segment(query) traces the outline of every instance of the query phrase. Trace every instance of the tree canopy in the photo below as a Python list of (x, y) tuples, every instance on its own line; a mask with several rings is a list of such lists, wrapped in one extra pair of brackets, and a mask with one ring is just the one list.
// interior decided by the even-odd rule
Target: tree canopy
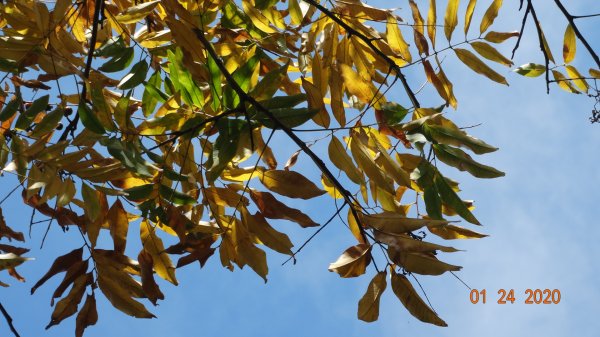
[[(139, 1), (119, 0), (52, 1), (14, 0), (0, 3), (0, 166), (3, 174), (17, 177), (18, 185), (4, 189), (1, 203), (20, 192), (24, 204), (33, 210), (29, 227), (40, 214), (49, 225), (81, 233), (76, 242), (64, 242), (64, 251), (32, 287), (31, 294), (51, 279), (57, 279), (48, 329), (75, 315), (75, 336), (97, 322), (96, 296), (105, 296), (115, 308), (138, 319), (155, 317), (147, 307), (165, 299), (160, 287), (178, 284), (176, 270), (215, 262), (230, 270), (247, 266), (267, 282), (268, 270), (266, 249), (288, 256), (291, 262), (310, 240), (331, 223), (346, 227), (356, 240), (328, 268), (344, 279), (369, 274), (372, 279), (358, 305), (358, 319), (370, 322), (378, 319), (380, 298), (388, 285), (411, 315), (424, 322), (446, 327), (445, 323), (420, 296), (409, 276), (458, 272), (462, 267), (443, 262), (440, 254), (459, 251), (428, 235), (446, 240), (483, 238), (471, 201), (463, 199), (458, 182), (449, 177), (456, 169), (484, 179), (502, 177), (504, 172), (482, 163), (478, 156), (498, 150), (452, 121), (452, 114), (461, 110), (451, 80), (444, 71), (446, 57), (458, 59), (468, 76), (483, 76), (498, 84), (509, 85), (499, 69), (511, 69), (526, 77), (544, 76), (547, 87), (599, 98), (596, 81), (600, 76), (600, 59), (576, 23), (587, 16), (572, 14), (559, 0), (547, 1), (564, 15), (565, 36), (546, 37), (533, 0), (520, 0), (522, 24), (517, 31), (494, 31), (494, 23), (501, 15), (502, 0), (404, 1), (392, 4), (405, 10), (374, 7), (360, 1), (274, 0)], [(15, 268), (28, 260), (27, 249), (8, 241), (26, 241), (22, 229), (5, 221), (0, 208), (0, 270), (22, 282)], [(527, 25), (533, 25), (543, 63), (512, 64)], [(319, 227), (309, 239), (295, 248), (289, 236), (275, 228), (281, 220), (294, 222), (303, 228)], [(299, 201), (316, 198), (334, 206), (328, 221), (319, 224), (312, 219), (319, 210), (303, 209)], [(272, 139), (285, 139), (289, 152), (276, 150)], [(137, 243), (127, 243), (133, 232), (140, 234)], [(595, 123), (600, 119), (595, 109), (590, 118)], [(436, 95), (420, 96), (421, 90), (429, 90)]]

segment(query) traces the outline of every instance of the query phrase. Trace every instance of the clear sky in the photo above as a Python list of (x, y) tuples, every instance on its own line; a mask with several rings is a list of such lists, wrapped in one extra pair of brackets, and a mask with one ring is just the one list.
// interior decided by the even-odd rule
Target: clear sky
[[(366, 276), (355, 279), (341, 279), (326, 269), (353, 240), (341, 223), (332, 223), (299, 254), (297, 264), (280, 266), (286, 257), (271, 254), (268, 284), (250, 270), (230, 272), (221, 267), (218, 258), (213, 257), (202, 270), (193, 264), (177, 272), (181, 286), (159, 283), (167, 298), (151, 311), (160, 318), (149, 320), (133, 319), (111, 308), (103, 296), (98, 296), (100, 322), (86, 330), (86, 336), (301, 336), (427, 336), (494, 337), (498, 336), (593, 337), (600, 331), (600, 288), (598, 284), (600, 247), (597, 243), (600, 232), (598, 227), (600, 175), (597, 147), (600, 142), (600, 125), (591, 125), (588, 120), (594, 101), (588, 97), (566, 94), (556, 87), (546, 96), (543, 78), (525, 79), (505, 69), (500, 69), (510, 82), (510, 87), (499, 86), (473, 73), (448, 54), (445, 69), (455, 88), (460, 108), (449, 115), (460, 126), (481, 125), (469, 131), (501, 149), (497, 152), (480, 157), (481, 161), (506, 172), (506, 178), (483, 180), (447, 168), (445, 174), (461, 182), (463, 198), (477, 200), (475, 214), (484, 225), (480, 230), (491, 235), (486, 239), (450, 242), (453, 246), (466, 251), (444, 255), (443, 260), (464, 267), (456, 274), (472, 288), (486, 289), (488, 303), (474, 305), (469, 300), (469, 289), (450, 274), (437, 277), (418, 277), (435, 309), (450, 326), (445, 329), (422, 323), (410, 316), (388, 288), (382, 299), (379, 321), (368, 324), (356, 319), (357, 304), (374, 272), (370, 266)], [(74, 333), (74, 318), (44, 332), (52, 310), (49, 305), (50, 297), (60, 278), (52, 279), (31, 297), (28, 291), (50, 264), (56, 252), (67, 252), (80, 246), (75, 232), (62, 233), (56, 226), (50, 233), (44, 250), (33, 249), (28, 255), (37, 259), (18, 268), (28, 282), (19, 284), (5, 273), (0, 273), (0, 280), (11, 283), (11, 288), (0, 289), (0, 300), (13, 317), (21, 336), (68, 336)], [(566, 23), (555, 11), (536, 1), (555, 55), (561, 56), (560, 44)], [(1, 206), (8, 221), (14, 229), (26, 232), (31, 210), (16, 196)], [(533, 31), (529, 29), (514, 63), (543, 62)], [(525, 289), (559, 289), (562, 296), (560, 304), (525, 304)], [(330, 216), (332, 209), (323, 199), (293, 204), (322, 223)], [(497, 30), (517, 30), (521, 16), (514, 11), (513, 1), (506, 1)], [(277, 227), (289, 234), (297, 247), (314, 231), (298, 229), (296, 224), (281, 222)], [(567, 1), (574, 14), (599, 13), (598, 1)], [(591, 43), (597, 47), (600, 18), (580, 21)], [(498, 289), (515, 290), (516, 303), (502, 305), (496, 304)], [(36, 225), (29, 245), (38, 247), (46, 225)], [(11, 178), (1, 178), (0, 197), (15, 186)], [(299, 170), (311, 170), (308, 158), (300, 156)], [(0, 318), (0, 336), (10, 335), (6, 323)], [(579, 45), (580, 62), (586, 61), (583, 48)], [(502, 50), (508, 54), (514, 40)], [(399, 7), (392, 2), (384, 2), (387, 7)], [(422, 100), (432, 99), (425, 90)], [(134, 229), (130, 242), (138, 240)], [(400, 103), (407, 98), (398, 96)]]

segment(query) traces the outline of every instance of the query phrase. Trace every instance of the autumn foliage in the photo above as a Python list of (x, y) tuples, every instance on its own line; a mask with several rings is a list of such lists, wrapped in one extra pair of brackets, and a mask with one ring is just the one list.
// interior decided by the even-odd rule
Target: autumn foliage
[[(291, 221), (305, 228), (344, 223), (356, 239), (328, 269), (344, 278), (361, 276), (369, 271), (373, 278), (358, 305), (358, 319), (377, 321), (380, 299), (388, 284), (408, 312), (421, 321), (446, 327), (446, 323), (421, 299), (408, 275), (439, 275), (462, 268), (442, 261), (442, 253), (456, 252), (456, 248), (424, 240), (426, 232), (445, 240), (482, 238), (472, 201), (462, 200), (459, 183), (449, 178), (455, 168), (478, 178), (498, 178), (505, 173), (481, 163), (477, 156), (498, 150), (452, 122), (450, 115), (460, 107), (441, 56), (457, 58), (467, 72), (507, 85), (507, 79), (496, 69), (514, 66), (511, 58), (497, 50), (497, 44), (521, 42), (522, 31), (501, 32), (492, 30), (504, 1), (403, 1), (392, 5), (407, 9), (403, 17), (397, 11), (372, 7), (357, 0), (324, 2), (313, 0), (156, 0), (152, 1), (108, 0), (58, 1), (10, 0), (0, 4), (0, 167), (5, 175), (16, 175), (23, 202), (52, 225), (81, 231), (80, 241), (64, 243), (65, 250), (31, 289), (32, 294), (52, 278), (62, 278), (52, 296), (50, 327), (75, 314), (75, 336), (97, 322), (96, 296), (105, 296), (115, 308), (138, 319), (155, 317), (146, 307), (166, 298), (160, 288), (177, 283), (177, 268), (202, 267), (209, 260), (231, 270), (248, 266), (267, 282), (267, 249), (296, 258), (291, 238), (271, 226), (275, 220)], [(514, 70), (528, 77), (546, 76), (546, 83), (574, 93), (591, 92), (600, 73), (597, 57), (565, 9), (566, 34), (557, 41), (547, 41), (531, 0), (521, 1), (523, 25), (534, 24), (545, 64), (528, 63)], [(27, 250), (3, 241), (25, 241), (24, 235), (5, 222), (0, 209), (0, 267), (21, 281), (14, 267), (26, 261)], [(315, 223), (312, 210), (294, 208), (294, 199), (315, 199), (335, 205), (335, 212), (326, 223)], [(573, 63), (579, 43), (596, 63), (589, 71), (579, 71)], [(284, 136), (294, 154), (279, 153), (271, 147), (274, 134)], [(423, 102), (414, 90), (422, 80), (439, 96)], [(300, 160), (319, 174), (321, 179), (310, 179), (294, 165)], [(139, 232), (140, 252), (127, 248), (129, 232)], [(420, 79), (408, 78), (403, 72), (410, 67), (423, 71)], [(561, 60), (551, 50), (553, 45), (562, 46)], [(329, 155), (318, 156), (316, 143)]]

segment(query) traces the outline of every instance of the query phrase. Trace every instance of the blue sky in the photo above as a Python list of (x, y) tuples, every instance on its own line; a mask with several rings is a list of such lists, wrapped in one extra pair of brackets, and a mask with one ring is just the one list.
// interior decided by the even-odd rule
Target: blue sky
[[(498, 152), (480, 157), (481, 161), (506, 172), (506, 178), (481, 180), (451, 169), (445, 171), (447, 175), (461, 181), (463, 198), (476, 200), (476, 214), (490, 237), (480, 240), (451, 242), (456, 247), (467, 251), (444, 255), (445, 261), (464, 267), (457, 275), (472, 288), (488, 290), (488, 304), (472, 305), (469, 300), (469, 290), (450, 274), (437, 277), (419, 277), (436, 311), (450, 325), (446, 329), (430, 326), (412, 318), (388, 289), (382, 299), (379, 321), (369, 324), (356, 320), (357, 302), (364, 292), (373, 272), (356, 279), (341, 279), (326, 269), (354, 241), (342, 224), (334, 222), (303, 250), (296, 265), (280, 266), (284, 256), (270, 255), (269, 283), (265, 283), (249, 269), (227, 272), (214, 256), (201, 271), (194, 264), (177, 272), (181, 285), (174, 287), (164, 282), (160, 284), (167, 299), (151, 310), (159, 319), (135, 320), (113, 309), (102, 296), (98, 296), (100, 322), (86, 331), (86, 336), (194, 336), (306, 336), (310, 335), (381, 336), (539, 336), (550, 337), (573, 336), (596, 336), (600, 328), (600, 288), (597, 284), (600, 266), (595, 260), (600, 254), (598, 220), (600, 213), (597, 201), (600, 184), (596, 147), (600, 142), (599, 126), (587, 122), (594, 101), (586, 97), (566, 94), (556, 87), (546, 96), (543, 78), (526, 79), (501, 68), (511, 87), (497, 85), (471, 72), (448, 54), (445, 71), (455, 87), (460, 109), (449, 114), (460, 127), (482, 123), (470, 133), (500, 148)], [(37, 258), (18, 269), (28, 282), (21, 285), (2, 272), (0, 279), (13, 285), (0, 291), (0, 300), (11, 314), (21, 336), (66, 336), (74, 334), (74, 319), (69, 319), (47, 331), (43, 330), (51, 314), (49, 299), (60, 278), (49, 281), (31, 297), (28, 290), (49, 265), (55, 255), (78, 247), (78, 232), (63, 233), (55, 227), (51, 231), (44, 250), (33, 249), (28, 255)], [(560, 45), (566, 22), (549, 6), (538, 5), (555, 57), (560, 58)], [(26, 233), (31, 211), (16, 196), (2, 206), (8, 224)], [(559, 289), (563, 299), (556, 305), (526, 305), (524, 290), (528, 289)], [(514, 63), (542, 62), (533, 31), (529, 29)], [(332, 208), (322, 200), (294, 203), (322, 223), (330, 216)], [(496, 30), (517, 30), (521, 18), (507, 2)], [(276, 227), (288, 233), (298, 247), (313, 231), (298, 229), (295, 224), (281, 222)], [(575, 14), (600, 13), (600, 5), (590, 0), (568, 4)], [(498, 289), (515, 289), (516, 304), (497, 305)], [(581, 21), (592, 45), (597, 41), (598, 19)], [(45, 224), (35, 226), (30, 245), (38, 246), (45, 228)], [(12, 179), (2, 177), (1, 197), (14, 187)], [(299, 170), (312, 170), (308, 158), (300, 157)], [(0, 335), (9, 335), (5, 322), (0, 319)], [(580, 45), (578, 63), (584, 65), (587, 60)], [(425, 89), (422, 100), (433, 99)], [(134, 230), (129, 242), (137, 241)], [(296, 149), (281, 149), (291, 154)]]

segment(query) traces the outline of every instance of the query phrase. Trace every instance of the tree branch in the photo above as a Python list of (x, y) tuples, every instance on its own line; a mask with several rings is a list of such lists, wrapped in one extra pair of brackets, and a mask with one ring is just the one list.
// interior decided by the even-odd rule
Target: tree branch
[(15, 336), (16, 337), (20, 337), (19, 333), (18, 332), (14, 326), (12, 322), (13, 322), (13, 319), (5, 309), (1, 302), (0, 305), (0, 310), (2, 313), (11, 331)]
[[(102, 11), (104, 0), (95, 0), (94, 14), (93, 19), (91, 34), (89, 44), (88, 53), (83, 75), (84, 79), (87, 80), (89, 76), (93, 59), (93, 55), (97, 39), (98, 27), (100, 23), (100, 15)], [(63, 141), (67, 138), (69, 133), (73, 133), (77, 129), (77, 125), (79, 120), (79, 116), (78, 111), (74, 117), (66, 127), (59, 139), (59, 141)], [(81, 96), (80, 100), (84, 102), (86, 101), (87, 91), (87, 83), (84, 82), (81, 92)]]
[(580, 40), (596, 63), (597, 67), (600, 68), (600, 59), (596, 53), (579, 30), (576, 25), (574, 21), (575, 17), (570, 14), (566, 9), (560, 0), (554, 0), (554, 1), (569, 22), (579, 40)]
[(549, 67), (549, 57), (545, 47), (544, 40), (544, 36), (542, 30), (541, 25), (538, 19), (534, 8), (530, 0), (528, 0), (528, 4), (527, 7), (531, 13), (535, 24), (539, 42), (539, 46), (543, 54), (545, 61), (545, 69), (546, 67), (545, 76), (547, 91), (548, 95), (550, 90)]

